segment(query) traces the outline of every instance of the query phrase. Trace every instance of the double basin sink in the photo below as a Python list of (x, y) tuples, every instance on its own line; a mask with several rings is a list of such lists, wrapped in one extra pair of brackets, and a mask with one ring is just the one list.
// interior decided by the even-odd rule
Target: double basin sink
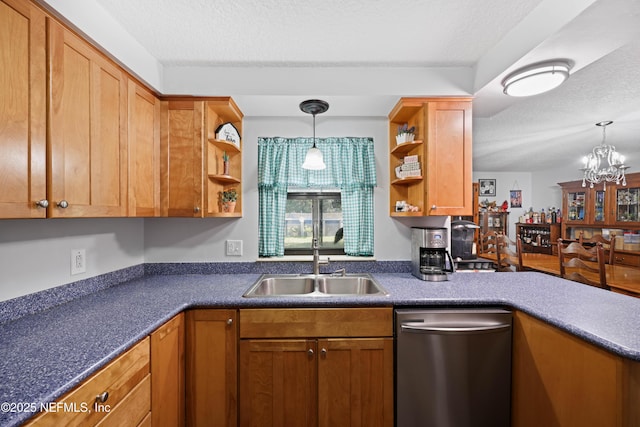
[(341, 276), (329, 275), (274, 275), (264, 274), (244, 293), (243, 297), (320, 297), (343, 296), (387, 296), (388, 292), (368, 274), (350, 274)]

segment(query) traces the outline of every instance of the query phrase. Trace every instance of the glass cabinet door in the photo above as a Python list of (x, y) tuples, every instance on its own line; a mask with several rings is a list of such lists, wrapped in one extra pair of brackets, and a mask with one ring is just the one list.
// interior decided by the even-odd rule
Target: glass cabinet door
[(616, 189), (616, 222), (636, 222), (640, 221), (638, 214), (639, 214), (639, 204), (640, 188), (629, 188), (625, 189)]
[(594, 222), (605, 222), (605, 211), (606, 213), (605, 204), (605, 199), (606, 191), (602, 190), (595, 191), (594, 210)]
[(585, 221), (585, 204), (586, 192), (582, 191), (580, 192), (571, 192), (567, 193), (567, 220), (572, 221)]

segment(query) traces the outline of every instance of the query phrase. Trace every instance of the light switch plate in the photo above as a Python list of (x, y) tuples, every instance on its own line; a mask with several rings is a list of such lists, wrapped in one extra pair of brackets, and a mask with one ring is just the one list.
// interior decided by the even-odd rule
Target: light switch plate
[(242, 256), (242, 247), (243, 241), (241, 240), (227, 240), (226, 243), (226, 255), (229, 256)]

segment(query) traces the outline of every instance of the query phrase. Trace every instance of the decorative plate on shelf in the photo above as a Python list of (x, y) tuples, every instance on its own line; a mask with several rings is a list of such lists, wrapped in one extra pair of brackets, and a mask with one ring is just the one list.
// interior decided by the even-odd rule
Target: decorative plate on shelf
[(241, 138), (237, 129), (232, 123), (228, 122), (219, 126), (216, 130), (216, 139), (225, 141), (230, 142), (239, 147)]

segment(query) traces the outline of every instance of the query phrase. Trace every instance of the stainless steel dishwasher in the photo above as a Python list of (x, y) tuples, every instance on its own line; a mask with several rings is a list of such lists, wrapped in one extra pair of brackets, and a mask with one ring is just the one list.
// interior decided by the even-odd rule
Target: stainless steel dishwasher
[(396, 309), (396, 427), (506, 427), (510, 426), (511, 338), (512, 315), (510, 311), (496, 308), (478, 309)]

